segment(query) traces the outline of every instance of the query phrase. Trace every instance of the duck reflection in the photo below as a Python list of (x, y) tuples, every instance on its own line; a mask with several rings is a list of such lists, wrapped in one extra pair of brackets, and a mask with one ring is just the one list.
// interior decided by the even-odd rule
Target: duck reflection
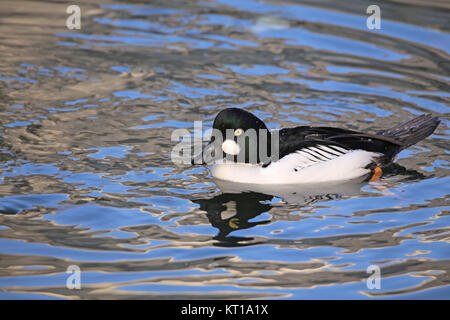
[(238, 237), (227, 236), (233, 231), (243, 229), (247, 229), (258, 225), (270, 223), (270, 220), (258, 221), (249, 221), (259, 215), (272, 209), (272, 204), (264, 202), (269, 202), (275, 197), (266, 194), (248, 191), (240, 193), (222, 193), (210, 199), (202, 199), (192, 200), (200, 205), (200, 209), (205, 211), (208, 218), (213, 227), (217, 228), (219, 232), (215, 239), (231, 244), (243, 241), (252, 240), (252, 238)]
[(233, 245), (246, 245), (241, 242), (248, 242), (251, 238), (229, 236), (230, 233), (237, 230), (246, 229), (259, 225), (270, 223), (272, 220), (254, 221), (250, 221), (254, 218), (265, 212), (269, 212), (273, 207), (277, 206), (277, 198), (288, 204), (302, 207), (317, 202), (338, 199), (344, 196), (358, 194), (365, 183), (365, 179), (354, 180), (343, 183), (330, 184), (304, 185), (282, 185), (272, 186), (235, 183), (215, 179), (214, 181), (221, 191), (221, 193), (209, 199), (196, 199), (192, 201), (200, 205), (200, 209), (206, 211), (207, 216), (212, 226), (220, 230), (215, 239), (220, 241), (222, 246)]
[[(274, 206), (280, 206), (277, 200), (280, 199), (285, 203), (292, 206), (296, 209), (319, 202), (324, 202), (350, 196), (357, 196), (362, 193), (361, 188), (368, 183), (369, 177), (362, 177), (358, 179), (341, 182), (316, 184), (294, 185), (261, 185), (237, 183), (214, 179), (215, 184), (219, 187), (221, 193), (209, 199), (196, 199), (191, 201), (200, 205), (200, 209), (205, 211), (211, 225), (220, 231), (214, 239), (219, 240), (219, 246), (240, 246), (254, 244), (248, 242), (254, 238), (229, 236), (232, 231), (251, 228), (258, 225), (271, 223), (271, 220), (255, 221), (250, 221), (262, 213), (269, 212)], [(397, 164), (393, 164), (385, 172), (385, 177), (390, 175), (403, 176), (401, 181), (421, 180), (426, 177), (414, 170), (409, 170)], [(386, 191), (386, 187), (379, 186), (381, 192)]]

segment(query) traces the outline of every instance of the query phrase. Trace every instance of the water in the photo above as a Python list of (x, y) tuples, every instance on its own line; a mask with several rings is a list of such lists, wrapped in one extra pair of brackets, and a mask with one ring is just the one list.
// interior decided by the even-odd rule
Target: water
[[(368, 30), (366, 25), (368, 1), (322, 2), (205, 0), (201, 1), (100, 2), (77, 1), (81, 8), (81, 30), (66, 29), (68, 2), (6, 1), (0, 2), (0, 178), (0, 299), (153, 298), (244, 298), (297, 299), (450, 298), (449, 273), (449, 143), (450, 15), (445, 2), (414, 1), (406, 6), (399, 1), (381, 5), (382, 30)], [(183, 128), (193, 133), (193, 122), (202, 120), (206, 131), (220, 109), (239, 106), (257, 114), (272, 128), (307, 124), (344, 127), (372, 133), (426, 112), (441, 117), (442, 123), (431, 137), (402, 152), (380, 181), (373, 183), (349, 183), (339, 186), (241, 192), (228, 185), (216, 185), (204, 167), (176, 166), (169, 157), (177, 141), (170, 141), (173, 130)], [(74, 265), (81, 269), (81, 290), (67, 289), (68, 267)], [(379, 266), (381, 275), (380, 289), (368, 289), (369, 265)]]

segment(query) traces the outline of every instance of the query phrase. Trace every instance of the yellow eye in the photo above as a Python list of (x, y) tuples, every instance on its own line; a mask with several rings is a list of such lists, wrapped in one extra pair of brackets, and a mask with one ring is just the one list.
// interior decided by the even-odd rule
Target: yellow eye
[(234, 132), (234, 135), (237, 136), (239, 136), (244, 132), (243, 129), (239, 128), (240, 129), (236, 129)]

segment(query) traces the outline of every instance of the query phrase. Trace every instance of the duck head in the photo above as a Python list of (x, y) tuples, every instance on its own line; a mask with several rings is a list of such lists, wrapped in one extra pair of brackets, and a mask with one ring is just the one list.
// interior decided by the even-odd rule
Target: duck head
[(210, 164), (217, 160), (224, 159), (235, 162), (257, 164), (266, 162), (270, 156), (271, 146), (271, 134), (264, 122), (254, 115), (247, 111), (237, 108), (227, 108), (218, 113), (214, 121), (212, 135), (209, 143), (205, 146), (200, 154), (195, 155), (192, 159), (192, 164)]

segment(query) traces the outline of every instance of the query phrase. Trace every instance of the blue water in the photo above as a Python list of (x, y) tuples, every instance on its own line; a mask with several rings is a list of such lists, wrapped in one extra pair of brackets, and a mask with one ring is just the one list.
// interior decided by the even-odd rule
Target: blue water
[[(447, 10), (421, 0), (405, 6), (393, 3), (381, 4), (381, 30), (368, 30), (366, 8), (360, 1), (317, 3), (297, 1), (208, 1), (135, 3), (78, 1), (82, 13), (81, 30), (66, 29), (66, 7), (73, 3), (18, 1), (2, 9), (6, 18), (0, 24), (2, 55), (0, 66), (0, 292), (0, 299), (173, 299), (450, 299), (449, 203), (450, 187), (449, 143), (450, 39)], [(351, 182), (335, 186), (242, 192), (213, 180), (206, 167), (175, 164), (170, 153), (180, 141), (172, 137), (177, 129), (196, 139), (211, 126), (215, 115), (225, 107), (240, 107), (257, 114), (271, 129), (300, 125), (335, 126), (373, 133), (427, 112), (439, 117), (442, 122), (433, 135), (399, 154), (395, 164), (386, 169), (382, 178), (375, 182)], [(70, 265), (79, 266), (81, 290), (67, 288)], [(380, 267), (380, 289), (368, 288), (369, 265)], [(202, 128), (194, 127), (194, 121), (202, 121)]]

